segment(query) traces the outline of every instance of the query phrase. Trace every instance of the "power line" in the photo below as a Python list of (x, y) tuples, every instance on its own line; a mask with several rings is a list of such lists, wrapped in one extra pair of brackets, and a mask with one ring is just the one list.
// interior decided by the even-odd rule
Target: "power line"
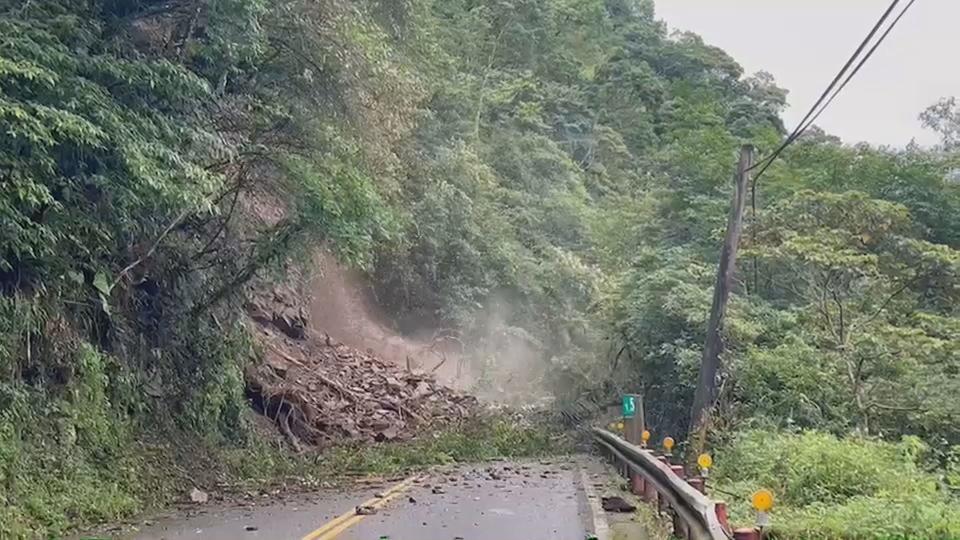
[[(851, 72), (837, 88), (837, 83), (841, 80), (853, 64), (896, 8), (901, 0), (893, 0), (890, 5), (827, 88), (790, 135), (768, 158), (756, 164), (748, 170), (752, 170), (759, 167), (759, 172), (755, 174), (751, 186), (751, 202), (752, 216), (756, 217), (757, 207), (756, 193), (759, 180), (766, 171), (775, 161), (783, 151), (805, 133), (830, 105), (862, 68), (914, 4), (917, 0), (911, 0), (881, 35), (877, 41), (860, 60)], [(755, 288), (759, 286), (759, 271), (756, 257), (753, 261), (754, 284)], [(756, 243), (756, 229), (753, 234)]]
[(806, 124), (802, 129), (801, 133), (810, 127), (843, 90), (856, 75), (864, 65), (873, 55), (879, 47), (917, 0), (911, 0), (907, 5), (893, 21), (879, 39), (871, 48), (841, 85), (840, 87), (836, 89), (829, 99), (823, 106)]
[(860, 60), (851, 73), (847, 73), (882, 27), (898, 5), (900, 0), (893, 1), (869, 33), (817, 101), (811, 108), (792, 133), (770, 156), (753, 167), (761, 169), (754, 177), (754, 184), (780, 155), (783, 151), (799, 138), (821, 115), (873, 55), (916, 1), (911, 0), (881, 35), (877, 41)]
[(807, 121), (814, 115), (816, 110), (823, 104), (833, 90), (879, 30), (901, 0), (894, 0), (886, 10), (867, 36), (861, 43), (855, 51), (807, 113), (794, 130), (782, 144), (775, 150), (771, 156), (754, 166), (754, 168), (763, 166), (766, 167), (765, 163), (772, 161), (801, 134), (801, 129)]

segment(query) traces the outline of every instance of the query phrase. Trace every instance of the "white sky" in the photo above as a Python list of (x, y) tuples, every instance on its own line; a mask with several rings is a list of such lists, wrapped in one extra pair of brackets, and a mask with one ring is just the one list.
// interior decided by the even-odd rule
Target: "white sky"
[[(890, 0), (656, 0), (658, 17), (666, 21), (671, 29), (690, 30), (703, 36), (706, 42), (724, 49), (750, 73), (762, 70), (772, 73), (780, 86), (789, 90), (790, 109), (784, 114), (788, 129), (792, 129), (819, 96), (889, 4)], [(937, 143), (937, 135), (921, 127), (918, 114), (942, 97), (960, 94), (960, 65), (956, 62), (960, 48), (960, 0), (918, 0), (871, 59), (817, 122), (824, 129), (850, 143), (861, 141), (902, 147), (914, 138), (921, 144)]]

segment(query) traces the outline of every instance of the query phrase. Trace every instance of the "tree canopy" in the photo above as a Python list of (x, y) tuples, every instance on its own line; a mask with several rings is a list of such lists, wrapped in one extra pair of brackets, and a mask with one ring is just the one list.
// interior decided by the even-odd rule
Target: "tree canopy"
[[(403, 331), (450, 327), (460, 336), (483, 384), (514, 394), (547, 389), (564, 403), (586, 394), (608, 400), (627, 390), (645, 393), (649, 423), (672, 435), (686, 431), (739, 146), (750, 143), (767, 154), (781, 142), (787, 93), (766, 73), (747, 74), (734, 58), (693, 33), (673, 32), (658, 18), (652, 0), (11, 0), (0, 4), (0, 480), (16, 500), (34, 448), (70, 432), (60, 457), (94, 469), (161, 420), (221, 441), (245, 438), (241, 368), (251, 352), (241, 313), (252, 287), (324, 246), (365, 274), (378, 300)], [(718, 441), (742, 428), (808, 429), (889, 439), (917, 435), (945, 462), (957, 453), (960, 376), (960, 187), (957, 156), (960, 118), (954, 98), (946, 97), (922, 114), (922, 121), (943, 136), (939, 148), (852, 146), (815, 129), (796, 142), (755, 187), (757, 205), (748, 213), (740, 268), (724, 335), (726, 349), (715, 435)], [(41, 521), (33, 510), (0, 510), (0, 535)], [(79, 519), (103, 518), (94, 506), (68, 509)], [(521, 357), (524, 375), (509, 386), (500, 375), (516, 369)], [(99, 475), (90, 486), (118, 483)]]

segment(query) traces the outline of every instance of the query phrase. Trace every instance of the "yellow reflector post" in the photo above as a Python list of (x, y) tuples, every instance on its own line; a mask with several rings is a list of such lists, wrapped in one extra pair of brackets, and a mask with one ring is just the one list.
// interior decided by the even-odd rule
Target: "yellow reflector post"
[(648, 430), (644, 430), (641, 435), (641, 439), (645, 444), (651, 438), (651, 434)]
[(668, 452), (671, 451), (674, 446), (675, 442), (673, 438), (671, 437), (666, 437), (663, 442), (663, 446)]
[(713, 462), (712, 458), (709, 454), (703, 453), (698, 458), (697, 462), (700, 469), (705, 470), (712, 468)]
[(616, 424), (616, 428), (617, 430), (622, 432), (624, 429), (624, 424), (623, 422), (619, 422)]
[(767, 512), (773, 507), (774, 499), (773, 493), (766, 489), (762, 489), (755, 492), (752, 496), (752, 506), (759, 512)]

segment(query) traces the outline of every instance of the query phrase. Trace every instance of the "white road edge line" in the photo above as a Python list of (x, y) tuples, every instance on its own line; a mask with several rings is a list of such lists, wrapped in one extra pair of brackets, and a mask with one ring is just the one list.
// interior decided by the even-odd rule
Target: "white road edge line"
[(580, 467), (580, 479), (591, 513), (593, 529), (594, 534), (598, 540), (612, 540), (612, 533), (607, 520), (606, 515), (601, 505), (601, 499), (594, 488), (587, 475), (585, 468)]

